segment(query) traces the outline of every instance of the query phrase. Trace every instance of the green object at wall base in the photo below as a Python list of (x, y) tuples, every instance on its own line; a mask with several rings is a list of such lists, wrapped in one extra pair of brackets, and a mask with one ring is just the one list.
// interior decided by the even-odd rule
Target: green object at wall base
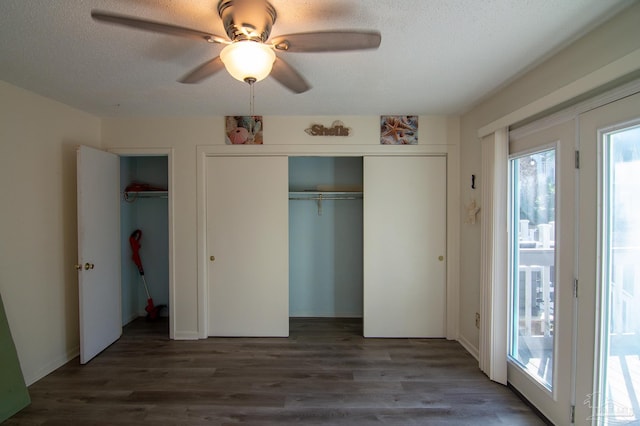
[(0, 423), (12, 416), (22, 409), (30, 404), (31, 400), (26, 387), (9, 327), (2, 299), (0, 294)]

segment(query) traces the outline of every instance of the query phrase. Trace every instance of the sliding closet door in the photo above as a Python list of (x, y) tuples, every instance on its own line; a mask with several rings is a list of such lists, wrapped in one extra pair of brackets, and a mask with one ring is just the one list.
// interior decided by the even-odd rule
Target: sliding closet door
[(446, 157), (402, 156), (388, 157), (364, 157), (364, 203), (363, 207), (364, 247), (364, 336), (369, 337), (445, 337), (446, 270)]
[(288, 336), (288, 163), (287, 157), (220, 156), (207, 158), (206, 184), (207, 198), (207, 256), (209, 260), (208, 275), (208, 335), (213, 336)]

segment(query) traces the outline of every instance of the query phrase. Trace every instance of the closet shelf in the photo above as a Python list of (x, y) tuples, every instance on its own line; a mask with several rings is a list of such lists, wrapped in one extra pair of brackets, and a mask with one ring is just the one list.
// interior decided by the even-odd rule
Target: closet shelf
[(132, 202), (137, 199), (146, 198), (168, 198), (168, 191), (161, 191), (157, 190), (155, 191), (127, 191), (123, 192), (123, 197), (125, 201)]

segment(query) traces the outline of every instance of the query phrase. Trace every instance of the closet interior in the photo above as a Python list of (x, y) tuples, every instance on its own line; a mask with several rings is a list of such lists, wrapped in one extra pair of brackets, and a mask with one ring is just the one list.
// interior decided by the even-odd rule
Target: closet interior
[(122, 324), (125, 325), (140, 317), (151, 318), (145, 309), (148, 305), (148, 296), (137, 266), (132, 259), (131, 235), (137, 230), (141, 231), (138, 241), (140, 245), (139, 253), (149, 294), (157, 311), (158, 321), (165, 321), (169, 314), (169, 245), (168, 212), (168, 156), (121, 156), (120, 165), (121, 219), (121, 244), (122, 304)]
[(289, 157), (289, 317), (339, 317), (362, 318), (363, 314), (363, 157)]

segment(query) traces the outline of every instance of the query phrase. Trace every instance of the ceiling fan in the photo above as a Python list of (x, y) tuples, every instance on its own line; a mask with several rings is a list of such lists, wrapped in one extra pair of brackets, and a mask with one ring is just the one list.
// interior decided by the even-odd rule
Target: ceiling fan
[(225, 68), (234, 78), (252, 84), (270, 75), (279, 82), (294, 93), (302, 93), (312, 88), (292, 66), (275, 54), (282, 52), (330, 52), (379, 48), (382, 35), (377, 31), (345, 30), (308, 32), (269, 37), (277, 16), (276, 10), (267, 0), (220, 0), (216, 8), (224, 26), (227, 37), (223, 37), (203, 31), (160, 22), (95, 10), (90, 13), (95, 21), (124, 26), (147, 31), (189, 38), (216, 44), (226, 44), (218, 57), (207, 61), (183, 76), (179, 81), (190, 84), (197, 83)]

